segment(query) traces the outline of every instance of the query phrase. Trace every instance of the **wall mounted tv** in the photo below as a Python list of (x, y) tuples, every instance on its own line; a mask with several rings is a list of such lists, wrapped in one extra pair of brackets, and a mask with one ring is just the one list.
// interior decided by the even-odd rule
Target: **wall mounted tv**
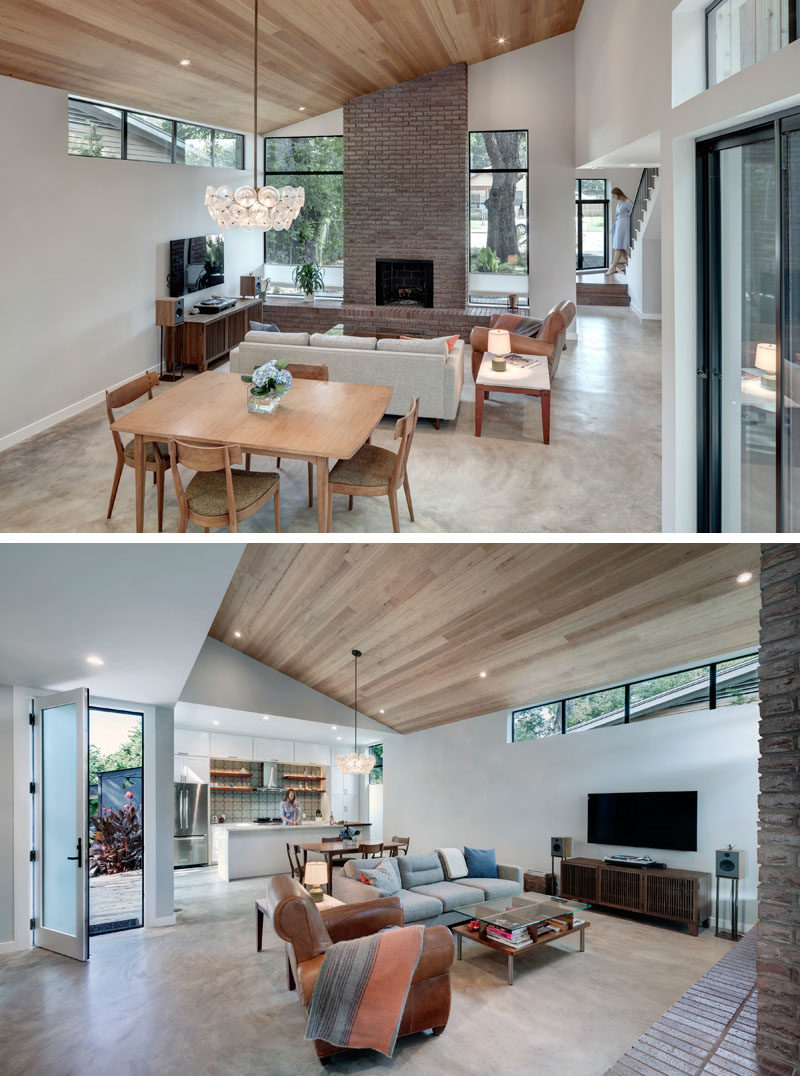
[(225, 280), (224, 267), (224, 240), (222, 234), (218, 234), (170, 241), (170, 265), (168, 279), (170, 297), (178, 297), (205, 289), (222, 286)]
[(588, 843), (683, 851), (697, 851), (697, 791), (679, 792), (653, 792), (588, 794)]

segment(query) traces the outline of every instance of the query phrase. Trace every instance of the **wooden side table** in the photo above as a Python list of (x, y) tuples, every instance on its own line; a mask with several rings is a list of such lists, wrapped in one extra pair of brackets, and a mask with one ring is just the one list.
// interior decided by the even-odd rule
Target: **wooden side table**
[(551, 387), (548, 363), (546, 357), (531, 357), (529, 365), (523, 368), (507, 363), (506, 371), (498, 372), (492, 370), (492, 356), (485, 356), (482, 362), (476, 379), (475, 436), (481, 437), (484, 402), (489, 393), (502, 392), (540, 397), (542, 409), (543, 440), (545, 445), (550, 444), (550, 407)]

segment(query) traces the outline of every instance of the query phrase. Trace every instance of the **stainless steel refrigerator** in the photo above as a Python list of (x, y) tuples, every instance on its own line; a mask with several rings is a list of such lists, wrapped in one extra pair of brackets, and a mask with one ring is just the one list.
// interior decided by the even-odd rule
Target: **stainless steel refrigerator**
[(208, 785), (199, 783), (175, 782), (174, 791), (174, 867), (182, 867), (208, 865)]

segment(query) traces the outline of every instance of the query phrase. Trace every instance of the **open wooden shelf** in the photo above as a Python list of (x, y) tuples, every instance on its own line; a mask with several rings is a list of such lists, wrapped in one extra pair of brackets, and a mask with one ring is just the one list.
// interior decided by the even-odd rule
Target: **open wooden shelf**
[(291, 773), (285, 773), (282, 775), (284, 780), (290, 779), (309, 780), (325, 780), (325, 775), (315, 775)]
[(239, 772), (216, 770), (210, 770), (210, 776), (218, 776), (245, 779), (252, 779), (253, 774), (249, 772), (243, 773)]
[(211, 785), (211, 792), (220, 791), (251, 792), (259, 791), (257, 789), (252, 787), (234, 786), (217, 786)]

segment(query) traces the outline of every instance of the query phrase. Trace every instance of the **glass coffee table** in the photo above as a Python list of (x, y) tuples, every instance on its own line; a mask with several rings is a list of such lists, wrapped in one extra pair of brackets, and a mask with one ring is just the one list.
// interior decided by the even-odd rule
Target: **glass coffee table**
[(589, 904), (556, 897), (531, 897), (526, 895), (488, 900), (454, 909), (470, 921), (477, 921), (478, 929), (472, 930), (467, 922), (450, 928), (457, 938), (457, 959), (462, 959), (462, 942), (465, 937), (507, 956), (507, 984), (514, 985), (514, 958), (572, 934), (579, 934), (581, 952), (585, 952), (585, 931), (591, 924), (580, 917), (576, 914), (588, 908)]

